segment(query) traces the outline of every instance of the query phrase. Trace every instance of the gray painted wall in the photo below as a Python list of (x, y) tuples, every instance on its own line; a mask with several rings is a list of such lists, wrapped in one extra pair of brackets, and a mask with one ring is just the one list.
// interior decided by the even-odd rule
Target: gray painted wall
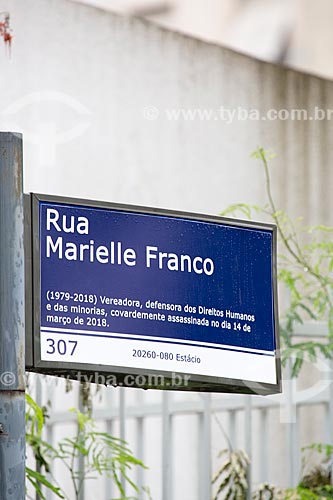
[[(330, 121), (235, 121), (231, 124), (218, 120), (169, 121), (164, 114), (166, 108), (253, 108), (263, 112), (271, 108), (333, 108), (332, 83), (250, 59), (217, 46), (206, 44), (156, 27), (134, 19), (123, 18), (64, 0), (13, 0), (10, 6), (14, 37), (11, 59), (5, 57), (4, 46), (0, 46), (0, 125), (2, 130), (12, 126), (26, 133), (25, 158), (25, 189), (30, 190), (212, 213), (217, 213), (230, 203), (240, 201), (257, 203), (264, 200), (261, 168), (248, 158), (250, 153), (259, 143), (275, 150), (280, 157), (273, 164), (274, 189), (280, 206), (313, 221), (332, 222), (332, 204), (331, 195), (333, 182)], [(141, 111), (147, 106), (154, 106), (161, 112), (158, 120), (145, 120)], [(7, 2), (0, 0), (0, 10), (6, 9)]]

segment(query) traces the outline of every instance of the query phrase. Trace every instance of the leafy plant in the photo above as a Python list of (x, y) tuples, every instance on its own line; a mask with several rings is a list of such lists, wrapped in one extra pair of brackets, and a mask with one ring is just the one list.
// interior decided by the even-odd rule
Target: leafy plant
[[(327, 358), (332, 358), (333, 348), (333, 228), (324, 226), (305, 227), (300, 218), (293, 222), (284, 211), (277, 209), (272, 193), (268, 161), (274, 158), (273, 154), (259, 147), (251, 156), (260, 161), (264, 168), (267, 204), (263, 207), (241, 203), (230, 206), (220, 215), (229, 216), (240, 216), (251, 219), (263, 216), (276, 224), (280, 248), (278, 268), (278, 280), (289, 293), (290, 301), (280, 325), (284, 343), (282, 354), (283, 361), (293, 358), (292, 376), (298, 376), (306, 355), (313, 362), (320, 353)], [(297, 487), (284, 489), (266, 483), (259, 485), (253, 494), (253, 500), (314, 500), (333, 499), (332, 470), (333, 445), (315, 444), (303, 449), (303, 477)], [(212, 481), (219, 486), (213, 500), (230, 500), (247, 498), (248, 492), (246, 477), (249, 460), (237, 460), (236, 457), (242, 457), (244, 452), (226, 450), (221, 453), (228, 456)], [(295, 342), (293, 338), (295, 327), (309, 319), (315, 321), (324, 321), (327, 325), (327, 335), (324, 341)], [(315, 451), (325, 456), (320, 463), (305, 472), (309, 459), (305, 451)]]
[(213, 478), (212, 483), (217, 485), (216, 491), (213, 497), (213, 500), (245, 500), (248, 487), (247, 474), (249, 463), (249, 458), (243, 450), (231, 450), (227, 449), (220, 452), (219, 457), (224, 459), (221, 466)]
[[(313, 444), (303, 448), (302, 451), (303, 455), (302, 460), (302, 477), (299, 484), (296, 488), (290, 488), (285, 491), (285, 500), (318, 500), (333, 499), (333, 485), (331, 479), (332, 469), (333, 445), (324, 444)], [(316, 457), (315, 464), (311, 456), (312, 452), (316, 452), (318, 456)]]
[(298, 486), (297, 488), (291, 489), (286, 490), (284, 499), (287, 500), (323, 500), (328, 499), (326, 498), (332, 499), (332, 491), (330, 492), (327, 491), (327, 494), (323, 495), (312, 490)]
[[(305, 447), (302, 449), (303, 455), (302, 465), (303, 471), (303, 476), (299, 486), (301, 488), (310, 490), (320, 498), (333, 498), (333, 484), (332, 480), (333, 460), (333, 445), (316, 443)], [(311, 466), (309, 471), (307, 465), (312, 463), (310, 459), (313, 452), (319, 453), (319, 462)]]
[[(266, 483), (260, 484), (252, 494), (252, 500), (324, 500), (333, 498), (333, 486), (331, 482), (332, 459), (333, 453), (333, 446), (329, 445), (314, 444), (303, 449), (303, 476), (299, 484), (296, 488), (282, 488)], [(224, 459), (220, 468), (213, 478), (212, 483), (217, 485), (217, 489), (213, 496), (213, 500), (245, 500), (248, 496), (248, 483), (246, 479), (250, 462), (244, 451), (240, 450), (233, 451), (229, 450), (223, 450), (219, 456)], [(312, 467), (309, 472), (304, 472), (309, 464), (309, 456), (304, 452), (315, 451), (322, 455), (320, 462)]]
[[(42, 431), (44, 423), (44, 412), (27, 394), (27, 444), (32, 448), (39, 471), (27, 470), (27, 477), (42, 499), (46, 499), (42, 491), (42, 485), (54, 492), (59, 498), (70, 499), (71, 497), (60, 487), (52, 474), (52, 466), (55, 461), (60, 461), (67, 470), (74, 490), (75, 499), (78, 500), (85, 481), (104, 475), (111, 478), (117, 489), (120, 496), (117, 500), (135, 500), (136, 496), (127, 497), (125, 492), (124, 483), (131, 487), (135, 495), (139, 493), (139, 489), (128, 475), (133, 467), (145, 467), (144, 463), (133, 456), (126, 442), (107, 433), (98, 431), (92, 418), (75, 409), (70, 410), (76, 415), (77, 431), (73, 437), (65, 437), (54, 447), (42, 439)], [(48, 473), (50, 478), (50, 482), (41, 471)], [(78, 460), (83, 461), (83, 474)], [(148, 490), (141, 490), (148, 494)]]
[[(29, 394), (26, 394), (27, 411), (26, 412), (26, 445), (31, 447), (35, 458), (39, 468), (44, 467), (46, 472), (49, 472), (49, 465), (44, 455), (44, 450), (49, 446), (42, 440), (42, 432), (44, 424), (44, 412), (31, 397)], [(46, 500), (42, 490), (42, 485), (54, 493), (60, 498), (65, 498), (61, 492), (60, 488), (55, 486), (46, 479), (45, 475), (26, 466), (26, 478), (32, 485), (42, 500)], [(28, 495), (27, 498), (31, 498)]]
[[(224, 211), (222, 215), (244, 216), (251, 219), (255, 216), (264, 215), (276, 224), (280, 243), (282, 250), (279, 255), (278, 277), (279, 281), (289, 292), (290, 302), (279, 327), (284, 343), (282, 354), (283, 362), (292, 357), (292, 376), (298, 376), (306, 355), (312, 362), (321, 354), (331, 359), (333, 352), (333, 228), (321, 225), (313, 227), (304, 227), (300, 218), (293, 222), (284, 211), (277, 209), (272, 193), (270, 173), (268, 164), (269, 160), (274, 159), (274, 155), (260, 147), (251, 156), (260, 161), (264, 168), (266, 192), (268, 202), (265, 206), (249, 205), (243, 203), (232, 205)], [(327, 335), (324, 341), (313, 341), (296, 342), (291, 338), (297, 324), (301, 324), (306, 320), (323, 321), (327, 322)]]

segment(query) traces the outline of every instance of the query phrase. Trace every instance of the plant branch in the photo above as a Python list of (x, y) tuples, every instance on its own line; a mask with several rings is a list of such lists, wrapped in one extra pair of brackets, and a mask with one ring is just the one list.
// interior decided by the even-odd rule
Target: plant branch
[(325, 290), (327, 294), (327, 299), (331, 309), (333, 305), (327, 285), (326, 279), (320, 274), (314, 270), (310, 262), (306, 258), (298, 242), (296, 232), (293, 225), (289, 219), (289, 221), (292, 231), (293, 241), (297, 251), (295, 251), (290, 244), (287, 236), (282, 228), (278, 214), (272, 194), (270, 176), (266, 152), (261, 146), (254, 152), (253, 156), (260, 159), (263, 163), (265, 175), (266, 191), (271, 211), (270, 214), (277, 226), (278, 232), (285, 247), (298, 264), (302, 267), (304, 271), (309, 272), (320, 284)]

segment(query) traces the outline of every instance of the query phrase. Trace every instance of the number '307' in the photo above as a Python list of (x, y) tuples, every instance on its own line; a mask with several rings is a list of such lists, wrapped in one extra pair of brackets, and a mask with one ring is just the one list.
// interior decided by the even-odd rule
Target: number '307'
[(78, 341), (70, 340), (66, 341), (62, 339), (60, 339), (56, 341), (52, 338), (48, 338), (47, 341), (48, 345), (47, 354), (57, 354), (64, 355), (68, 354), (72, 356), (74, 353), (77, 346)]

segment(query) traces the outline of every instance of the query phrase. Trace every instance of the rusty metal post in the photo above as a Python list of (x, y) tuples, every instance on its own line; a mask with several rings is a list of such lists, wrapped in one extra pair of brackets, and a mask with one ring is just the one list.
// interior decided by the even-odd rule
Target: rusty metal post
[(0, 132), (0, 500), (25, 500), (25, 359), (24, 348), (25, 326), (24, 322), (25, 314), (24, 300), (25, 296), (24, 285), (23, 204), (22, 156), (22, 137), (18, 134)]

